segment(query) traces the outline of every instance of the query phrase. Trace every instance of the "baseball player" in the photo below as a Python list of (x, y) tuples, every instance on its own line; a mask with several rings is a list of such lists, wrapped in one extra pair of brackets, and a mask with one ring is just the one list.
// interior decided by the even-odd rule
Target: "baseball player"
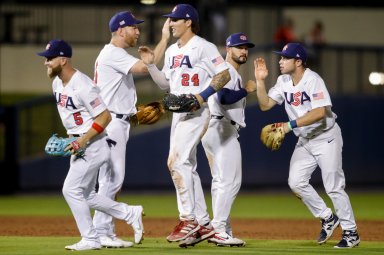
[[(279, 76), (276, 83), (267, 94), (264, 81), (268, 75), (268, 71), (264, 59), (258, 58), (254, 61), (257, 86), (257, 96), (259, 104), (261, 110), (265, 111), (270, 109), (277, 104), (285, 104), (285, 109), (290, 121), (283, 124), (285, 133), (292, 131), (299, 137), (290, 162), (288, 183), (291, 189), (302, 201), (314, 216), (321, 219), (322, 228), (317, 241), (321, 245), (331, 237), (336, 227), (340, 224), (343, 231), (341, 240), (334, 248), (352, 248), (360, 243), (357, 227), (349, 198), (345, 191), (345, 178), (342, 166), (342, 150), (343, 142), (340, 128), (336, 122), (336, 114), (331, 111), (332, 104), (329, 94), (322, 78), (306, 66), (307, 54), (303, 46), (298, 43), (288, 43), (282, 50), (275, 52), (281, 56), (279, 63), (282, 75)], [(318, 165), (321, 170), (322, 178), (326, 193), (331, 199), (336, 212), (332, 211), (309, 183), (311, 176)]]
[[(47, 73), (50, 78), (54, 78), (52, 86), (57, 105), (58, 111), (68, 135), (79, 138), (65, 149), (72, 151), (70, 167), (62, 189), (64, 197), (71, 210), (82, 238), (80, 242), (64, 247), (69, 250), (92, 250), (101, 248), (99, 236), (92, 222), (90, 208), (98, 210), (118, 219), (124, 220), (133, 227), (136, 243), (140, 243), (143, 235), (142, 215), (143, 211), (143, 206), (129, 206), (124, 203), (118, 203), (105, 196), (95, 193), (95, 188), (98, 170), (101, 165), (110, 160), (110, 150), (105, 129), (111, 120), (111, 116), (100, 96), (97, 88), (89, 77), (72, 67), (71, 61), (72, 49), (70, 45), (62, 40), (51, 40), (44, 51), (37, 54), (46, 58), (45, 64), (47, 68)], [(81, 157), (76, 157), (76, 151), (81, 148), (86, 148), (85, 155)]]
[(242, 33), (236, 33), (229, 36), (226, 41), (226, 48), (227, 54), (225, 59), (228, 63), (231, 78), (230, 82), (215, 94), (208, 99), (209, 110), (211, 114), (208, 129), (202, 140), (210, 165), (212, 176), (212, 184), (211, 188), (213, 217), (211, 223), (215, 230), (216, 234), (207, 241), (224, 246), (244, 246), (245, 242), (232, 236), (232, 231), (230, 223), (230, 213), (232, 205), (240, 189), (242, 177), (242, 162), (240, 145), (238, 140), (240, 128), (246, 127), (245, 121), (244, 110), (248, 93), (254, 92), (256, 88), (255, 82), (251, 81), (244, 87), (239, 71), (241, 65), (247, 63), (248, 49), (256, 46), (248, 40), (246, 35)]
[[(109, 23), (109, 27), (111, 34), (110, 44), (106, 44), (99, 54), (95, 62), (95, 66), (94, 81), (100, 89), (100, 95), (110, 111), (113, 119), (106, 129), (110, 139), (114, 141), (111, 151), (111, 164), (106, 164), (101, 167), (98, 180), (99, 184), (99, 188), (98, 193), (106, 196), (112, 199), (116, 199), (117, 193), (121, 190), (125, 175), (126, 145), (129, 138), (130, 125), (129, 118), (136, 113), (136, 105), (137, 99), (136, 90), (133, 78), (133, 74), (141, 74), (148, 73), (147, 66), (139, 59), (127, 53), (126, 48), (135, 47), (140, 34), (138, 26), (144, 20), (138, 20), (130, 11), (123, 11), (115, 14), (111, 19)], [(122, 240), (116, 236), (114, 223), (111, 216), (96, 210), (94, 217), (94, 224), (100, 236), (102, 246), (109, 247), (129, 247), (133, 245), (132, 242)], [(163, 55), (170, 37), (169, 24), (165, 22), (162, 37), (155, 50), (155, 63), (158, 63)]]
[[(160, 72), (153, 63), (153, 56), (147, 48), (144, 52), (139, 49), (141, 57), (148, 66), (151, 76), (161, 89), (170, 89), (171, 93), (178, 95), (185, 93), (199, 93), (209, 87), (214, 86), (223, 87), (230, 79), (228, 66), (219, 52), (216, 46), (197, 35), (199, 24), (198, 14), (195, 8), (188, 4), (177, 4), (170, 13), (163, 16), (170, 18), (170, 26), (174, 37), (179, 39), (166, 50), (163, 68)], [(171, 242), (183, 241), (188, 237), (197, 232), (198, 236), (195, 243), (202, 241), (213, 236), (215, 232), (210, 223), (200, 179), (197, 172), (196, 149), (208, 126), (209, 116), (208, 106), (204, 104), (199, 110), (188, 113), (173, 113), (170, 141), (170, 147), (168, 161), (168, 167), (176, 189), (178, 210), (180, 222), (166, 239)], [(180, 246), (185, 248), (188, 244), (180, 242)]]

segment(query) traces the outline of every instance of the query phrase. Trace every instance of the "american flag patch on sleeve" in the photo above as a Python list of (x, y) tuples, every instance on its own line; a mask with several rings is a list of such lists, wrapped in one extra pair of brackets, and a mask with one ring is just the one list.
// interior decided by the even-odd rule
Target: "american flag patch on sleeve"
[(90, 102), (90, 105), (93, 107), (91, 108), (95, 108), (101, 104), (101, 102), (99, 98), (98, 98), (94, 99), (94, 100)]
[(222, 56), (220, 56), (212, 60), (212, 63), (216, 66), (224, 62), (224, 60)]
[(314, 93), (312, 96), (314, 100), (317, 100), (324, 99), (324, 93), (322, 92), (317, 92), (319, 93)]

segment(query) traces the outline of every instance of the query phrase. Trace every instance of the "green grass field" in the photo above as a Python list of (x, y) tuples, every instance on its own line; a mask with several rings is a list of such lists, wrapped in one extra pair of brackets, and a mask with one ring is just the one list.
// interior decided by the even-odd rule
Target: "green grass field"
[[(195, 254), (365, 254), (384, 254), (384, 242), (372, 242), (363, 240), (358, 248), (342, 250), (334, 249), (335, 241), (330, 241), (325, 245), (320, 246), (310, 240), (257, 240), (245, 239), (247, 247), (216, 247), (205, 242), (192, 248), (182, 249), (173, 243), (169, 244), (162, 238), (146, 238), (143, 244), (127, 249), (104, 249), (97, 251), (85, 251), (80, 254)], [(241, 193), (236, 200), (232, 212), (232, 218), (258, 218), (311, 219), (312, 217), (302, 203), (289, 193)], [(0, 197), (0, 216), (71, 216), (70, 210), (59, 192), (54, 194), (44, 195), (20, 195)], [(0, 254), (9, 255), (44, 255), (69, 254), (63, 248), (64, 246), (78, 241), (80, 237), (34, 237), (0, 236)], [(145, 208), (147, 217), (167, 217), (174, 218), (178, 215), (175, 200), (174, 194), (133, 194), (129, 193), (120, 197), (120, 201), (127, 201), (131, 204), (142, 204)], [(384, 191), (379, 192), (349, 192), (357, 221), (358, 220), (377, 220), (384, 221), (384, 203), (380, 202), (384, 197)], [(328, 204), (329, 199), (323, 195)], [(209, 196), (206, 201), (211, 201)]]

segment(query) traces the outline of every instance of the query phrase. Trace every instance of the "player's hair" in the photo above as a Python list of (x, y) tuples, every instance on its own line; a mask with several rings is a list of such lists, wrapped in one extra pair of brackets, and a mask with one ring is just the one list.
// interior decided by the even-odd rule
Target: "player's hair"
[(195, 34), (198, 34), (200, 30), (200, 28), (199, 23), (196, 23), (192, 21), (191, 31)]

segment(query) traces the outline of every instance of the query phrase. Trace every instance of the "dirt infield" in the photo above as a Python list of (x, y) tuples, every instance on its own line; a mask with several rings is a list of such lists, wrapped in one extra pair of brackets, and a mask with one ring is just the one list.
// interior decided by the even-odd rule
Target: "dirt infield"
[[(233, 219), (232, 224), (235, 236), (246, 239), (266, 239), (289, 240), (315, 240), (320, 230), (320, 223), (316, 220), (277, 220), (273, 219), (269, 220), (253, 219)], [(0, 216), (0, 236), (80, 236), (74, 220), (72, 217), (8, 217)], [(145, 237), (166, 237), (177, 223), (177, 219), (161, 218), (152, 218), (144, 217)], [(362, 240), (369, 241), (384, 241), (384, 221), (369, 221), (363, 220), (357, 222), (359, 233)], [(121, 221), (117, 221), (116, 224), (117, 235), (127, 237), (132, 236), (132, 232), (131, 228)], [(339, 227), (331, 239), (337, 240), (340, 239), (341, 231)]]

